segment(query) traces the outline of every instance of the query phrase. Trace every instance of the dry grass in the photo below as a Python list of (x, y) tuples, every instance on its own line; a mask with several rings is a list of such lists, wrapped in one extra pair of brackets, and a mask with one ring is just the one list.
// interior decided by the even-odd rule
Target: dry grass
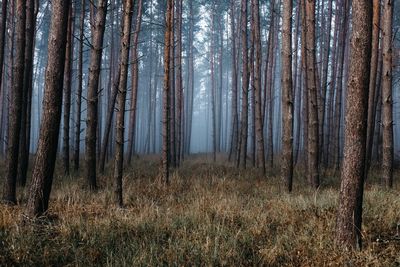
[(0, 266), (22, 265), (27, 266), (155, 266), (163, 265), (188, 266), (227, 266), (400, 266), (400, 240), (393, 240), (399, 230), (400, 216), (399, 183), (394, 191), (387, 191), (377, 185), (372, 178), (367, 186), (364, 207), (364, 249), (360, 252), (345, 253), (334, 246), (334, 230), (338, 194), (337, 190), (338, 180), (326, 174), (324, 187), (316, 192), (308, 189), (300, 172), (296, 173), (294, 194), (285, 193), (276, 175), (277, 171), (271, 171), (266, 179), (256, 170), (238, 171), (221, 159), (219, 164), (210, 164), (202, 157), (193, 157), (173, 174), (171, 185), (167, 189), (159, 183), (157, 176), (159, 166), (157, 158), (147, 157), (136, 161), (132, 169), (128, 170), (124, 179), (126, 208), (120, 209), (113, 204), (113, 192), (112, 181), (109, 175), (100, 178), (101, 189), (96, 194), (86, 191), (82, 177), (57, 177), (53, 189), (50, 210), (51, 218), (35, 224), (23, 222), (23, 208), (26, 197), (25, 192), (20, 192), (21, 204), (15, 207), (0, 205)]

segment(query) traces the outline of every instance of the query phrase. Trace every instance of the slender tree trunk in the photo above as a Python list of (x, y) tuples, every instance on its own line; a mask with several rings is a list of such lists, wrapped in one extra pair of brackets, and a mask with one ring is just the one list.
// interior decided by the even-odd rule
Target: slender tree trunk
[(375, 131), (375, 118), (376, 114), (374, 113), (375, 109), (376, 101), (377, 90), (376, 89), (378, 64), (379, 46), (380, 19), (380, 4), (381, 0), (373, 0), (373, 14), (372, 37), (371, 60), (371, 69), (369, 87), (368, 109), (367, 130), (366, 158), (366, 163), (365, 178), (367, 178), (370, 167), (372, 151), (374, 131)]
[(341, 17), (341, 12), (342, 8), (337, 4), (335, 15), (335, 30), (333, 40), (332, 57), (330, 81), (329, 90), (329, 98), (327, 110), (328, 117), (327, 120), (327, 134), (325, 144), (326, 148), (325, 149), (326, 152), (324, 161), (326, 166), (330, 166), (332, 163), (332, 151), (335, 150), (332, 138), (334, 130), (334, 114), (334, 98), (335, 90), (337, 83), (337, 74), (338, 68), (337, 64), (339, 56), (337, 52), (339, 48), (338, 39), (340, 28), (339, 26), (341, 22), (336, 18)]
[[(267, 119), (267, 155), (266, 157), (269, 162), (270, 169), (272, 168), (274, 163), (273, 138), (273, 100), (274, 80), (275, 48), (275, 28), (276, 30), (275, 21), (275, 7), (276, 1), (274, 0), (271, 3), (271, 17), (269, 34), (267, 42), (267, 47), (268, 51), (267, 60), (265, 74), (265, 82), (264, 113), (264, 118)], [(268, 109), (268, 117), (266, 117)]]
[(383, 139), (382, 162), (383, 162), (382, 171), (382, 178), (384, 183), (387, 188), (393, 188), (393, 171), (394, 151), (393, 128), (393, 98), (392, 89), (393, 53), (392, 28), (393, 30), (393, 8), (394, 0), (384, 0), (383, 17), (383, 55), (382, 78), (382, 97), (383, 111), (382, 115)]
[(93, 33), (92, 40), (92, 45), (90, 57), (90, 62), (88, 83), (87, 92), (87, 117), (86, 140), (86, 176), (90, 190), (97, 190), (96, 173), (96, 159), (97, 151), (96, 151), (98, 123), (98, 98), (99, 96), (98, 91), (100, 79), (103, 45), (103, 41), (106, 21), (107, 5), (107, 0), (98, 0), (97, 5), (94, 24), (92, 29)]
[(286, 189), (290, 192), (292, 191), (293, 169), (293, 115), (294, 106), (293, 99), (292, 66), (292, 38), (291, 34), (292, 28), (292, 18), (291, 20), (293, 5), (292, 0), (283, 0), (283, 13), (282, 36), (282, 92), (283, 122), (283, 147), (282, 170), (282, 178), (285, 183)]
[(71, 101), (71, 83), (72, 69), (73, 47), (73, 24), (72, 5), (69, 9), (69, 16), (67, 30), (67, 41), (65, 61), (64, 74), (64, 115), (63, 119), (64, 123), (63, 128), (63, 161), (64, 173), (69, 176), (70, 166), (70, 140), (69, 136), (70, 131)]
[(81, 125), (81, 111), (82, 101), (83, 79), (83, 51), (84, 45), (83, 38), (84, 40), (85, 23), (84, 25), (85, 19), (85, 15), (86, 1), (82, 0), (81, 3), (80, 29), (79, 45), (78, 68), (78, 84), (76, 96), (77, 102), (75, 125), (75, 136), (74, 153), (73, 157), (74, 165), (74, 169), (77, 170), (79, 169), (80, 161), (80, 147)]
[(341, 154), (341, 145), (340, 138), (342, 130), (341, 124), (342, 114), (342, 101), (344, 77), (345, 53), (346, 47), (346, 43), (348, 27), (348, 19), (350, 8), (350, 4), (348, 0), (342, 0), (342, 26), (339, 39), (339, 48), (337, 78), (336, 98), (335, 102), (334, 125), (334, 130), (335, 136), (334, 140), (335, 146), (334, 145), (335, 157), (335, 169), (339, 170), (340, 166)]
[(52, 0), (52, 11), (48, 50), (48, 60), (46, 69), (45, 86), (45, 92), (43, 110), (43, 117), (38, 144), (38, 148), (35, 161), (32, 178), (32, 182), (29, 191), (29, 195), (26, 212), (29, 217), (34, 217), (39, 216), (47, 211), (52, 183), (56, 157), (62, 109), (62, 90), (66, 47), (68, 14), (70, 5), (70, 1), (66, 0)]
[(179, 165), (181, 160), (182, 152), (181, 154), (183, 135), (182, 127), (183, 107), (184, 103), (183, 102), (183, 94), (182, 71), (182, 11), (183, 9), (182, 4), (182, 0), (177, 0), (177, 29), (176, 33), (177, 37), (177, 53), (176, 58), (177, 56), (176, 88), (178, 97), (177, 98), (177, 128), (177, 164)]
[(237, 146), (238, 142), (238, 106), (237, 108), (238, 100), (238, 90), (237, 92), (238, 84), (238, 72), (237, 74), (238, 66), (238, 61), (236, 55), (237, 55), (236, 36), (235, 13), (235, 1), (231, 0), (230, 14), (231, 26), (231, 33), (232, 55), (232, 86), (231, 109), (232, 107), (231, 116), (232, 120), (231, 133), (231, 141), (230, 146), (229, 161), (232, 157), (236, 159), (238, 148)]
[[(322, 69), (321, 86), (321, 105), (320, 110), (321, 108), (320, 129), (320, 159), (323, 163), (322, 159), (327, 152), (324, 148), (325, 148), (325, 142), (326, 142), (325, 138), (326, 122), (325, 124), (326, 118), (326, 105), (328, 82), (328, 76), (329, 60), (331, 52), (331, 39), (332, 17), (332, 13), (333, 0), (329, 0), (328, 5), (328, 12), (326, 22), (327, 26), (322, 29), (326, 33), (323, 36), (324, 40), (322, 64), (321, 69)], [(325, 18), (323, 18), (323, 19), (325, 23)]]
[(6, 165), (4, 189), (3, 196), (4, 201), (11, 204), (16, 204), (16, 186), (18, 166), (19, 147), (23, 99), (24, 64), (25, 62), (25, 41), (26, 19), (26, 1), (18, 0), (16, 2), (16, 24), (15, 28), (16, 32), (14, 62), (12, 84), (12, 92), (9, 119)]
[(138, 89), (139, 77), (139, 62), (138, 53), (139, 35), (141, 30), (142, 16), (142, 0), (139, 0), (137, 4), (138, 8), (136, 19), (136, 24), (132, 42), (133, 42), (132, 53), (131, 57), (132, 63), (131, 86), (132, 84), (131, 101), (131, 105), (129, 126), (129, 130), (128, 137), (129, 141), (128, 143), (127, 164), (131, 164), (132, 154), (136, 151), (135, 144), (135, 140), (136, 124), (137, 102)]
[(352, 27), (353, 31), (351, 42), (350, 67), (347, 98), (347, 109), (345, 131), (345, 137), (344, 158), (342, 170), (342, 179), (340, 191), (339, 204), (337, 219), (336, 240), (337, 244), (346, 248), (354, 248), (361, 246), (363, 187), (363, 181), (365, 168), (366, 134), (367, 127), (368, 91), (370, 77), (371, 46), (372, 28), (372, 2), (364, 0), (352, 0), (352, 6), (353, 14), (352, 19), (353, 23)]
[(169, 135), (170, 134), (169, 127), (170, 93), (170, 88), (171, 84), (170, 79), (170, 67), (171, 45), (171, 39), (173, 20), (172, 14), (173, 6), (173, 0), (167, 0), (166, 21), (164, 45), (164, 75), (163, 94), (163, 98), (162, 135), (162, 177), (164, 182), (168, 185), (169, 183), (169, 153), (170, 155), (169, 146), (170, 146)]
[(115, 156), (114, 177), (116, 184), (116, 202), (119, 206), (123, 206), (122, 183), (123, 169), (124, 139), (125, 111), (125, 107), (127, 87), (128, 67), (130, 43), (130, 37), (132, 17), (132, 0), (124, 0), (123, 3), (123, 32), (121, 40), (120, 64), (120, 68), (119, 75), (120, 73), (118, 92), (118, 108), (116, 124), (116, 147)]
[(26, 29), (25, 62), (23, 84), (23, 96), (21, 114), (21, 125), (19, 150), (18, 171), (17, 180), (21, 186), (25, 186), (27, 178), (27, 172), (29, 160), (30, 130), (31, 101), (33, 85), (32, 83), (34, 48), (34, 43), (36, 19), (38, 5), (39, 4), (32, 0), (28, 0), (26, 3)]
[(247, 154), (248, 120), (248, 100), (249, 78), (250, 75), (248, 67), (248, 51), (247, 38), (248, 34), (247, 23), (247, 16), (248, 12), (247, 7), (247, 0), (241, 0), (241, 27), (242, 49), (242, 102), (241, 125), (241, 135), (239, 157), (239, 164), (244, 170), (246, 167)]
[(253, 5), (254, 23), (255, 29), (254, 27), (255, 33), (254, 39), (255, 45), (255, 68), (254, 75), (255, 107), (255, 123), (257, 143), (257, 153), (258, 163), (265, 175), (265, 157), (264, 153), (265, 149), (264, 144), (263, 121), (262, 110), (261, 81), (262, 77), (261, 76), (262, 59), (261, 44), (260, 18), (259, 0), (252, 0)]
[(194, 18), (193, 1), (189, 1), (189, 22), (188, 53), (188, 70), (187, 95), (186, 110), (187, 110), (185, 118), (187, 119), (185, 124), (186, 130), (185, 132), (186, 144), (185, 146), (186, 154), (190, 154), (191, 144), (192, 121), (193, 115), (193, 110), (194, 88), (194, 44), (193, 46), (194, 38)]
[(215, 42), (214, 35), (215, 37), (215, 2), (214, 2), (212, 10), (211, 19), (211, 27), (210, 50), (210, 58), (211, 80), (211, 98), (212, 120), (212, 145), (213, 157), (213, 161), (216, 162), (217, 142), (217, 124), (216, 119), (217, 121), (216, 110), (216, 97), (215, 74), (215, 54), (214, 50)]
[(315, 60), (315, 0), (310, 1), (306, 0), (305, 6), (306, 24), (302, 26), (305, 31), (305, 55), (306, 77), (306, 85), (308, 92), (308, 111), (309, 115), (308, 130), (308, 172), (308, 180), (314, 188), (318, 188), (320, 183), (319, 178), (319, 139), (318, 108), (316, 77)]

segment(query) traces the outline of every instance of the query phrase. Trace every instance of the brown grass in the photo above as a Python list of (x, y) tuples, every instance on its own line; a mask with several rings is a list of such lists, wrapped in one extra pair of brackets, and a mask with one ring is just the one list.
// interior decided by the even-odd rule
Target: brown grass
[(399, 185), (394, 190), (388, 191), (376, 184), (376, 176), (367, 183), (364, 207), (364, 223), (363, 227), (364, 249), (359, 252), (344, 252), (334, 245), (335, 219), (338, 195), (338, 179), (327, 173), (322, 188), (317, 191), (310, 190), (305, 183), (301, 172), (296, 172), (294, 193), (285, 194), (275, 170), (271, 171), (266, 179), (254, 168), (242, 173), (229, 165), (221, 156), (218, 164), (212, 164), (203, 157), (198, 156), (190, 159), (172, 175), (172, 183), (167, 189), (157, 181), (159, 162), (158, 157), (146, 157), (136, 160), (134, 166), (125, 172), (124, 185), (124, 198), (127, 208), (119, 209), (113, 203), (113, 183), (110, 174), (100, 178), (100, 191), (92, 194), (85, 189), (83, 178), (78, 175), (69, 177), (57, 176), (53, 189), (50, 207), (50, 218), (38, 223), (29, 223), (23, 220), (23, 208), (26, 201), (26, 191), (19, 192), (20, 205), (13, 207), (0, 205), (0, 266), (24, 265), (29, 266), (155, 266), (163, 265), (186, 266), (198, 265), (240, 266), (400, 266), (400, 241), (395, 239), (400, 221), (400, 208)]

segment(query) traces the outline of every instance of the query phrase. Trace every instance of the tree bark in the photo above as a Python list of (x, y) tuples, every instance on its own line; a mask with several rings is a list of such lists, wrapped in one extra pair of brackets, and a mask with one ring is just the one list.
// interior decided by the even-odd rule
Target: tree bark
[(162, 127), (162, 178), (164, 183), (169, 184), (169, 156), (170, 152), (169, 150), (170, 142), (169, 137), (170, 131), (169, 127), (170, 93), (170, 88), (171, 84), (170, 79), (170, 67), (171, 45), (171, 39), (173, 20), (172, 14), (173, 6), (173, 0), (167, 0), (166, 21), (165, 26), (164, 53), (164, 70), (163, 93), (163, 104)]
[(254, 27), (255, 33), (254, 39), (255, 45), (255, 62), (254, 81), (255, 103), (255, 122), (257, 145), (257, 160), (263, 172), (265, 175), (265, 157), (264, 150), (265, 152), (264, 141), (263, 124), (262, 107), (261, 84), (261, 69), (262, 65), (261, 61), (262, 59), (261, 44), (260, 18), (259, 0), (252, 0), (253, 4), (254, 23), (255, 29)]
[(379, 43), (380, 21), (380, 4), (381, 0), (373, 0), (373, 14), (372, 37), (371, 60), (371, 69), (369, 87), (368, 107), (367, 130), (366, 159), (366, 163), (365, 178), (367, 178), (371, 162), (372, 149), (373, 143), (373, 139), (375, 128), (375, 112), (377, 89), (376, 91), (377, 83), (378, 57), (379, 53)]
[(86, 140), (86, 177), (90, 190), (97, 190), (96, 173), (96, 157), (97, 153), (96, 148), (97, 140), (98, 118), (98, 92), (100, 77), (102, 56), (104, 32), (105, 30), (107, 7), (107, 0), (98, 0), (97, 5), (94, 24), (92, 30), (93, 31), (92, 38), (92, 47), (90, 53), (90, 62), (88, 82), (87, 93), (87, 117)]
[(231, 0), (230, 12), (231, 30), (231, 35), (232, 57), (232, 75), (231, 80), (232, 86), (231, 109), (231, 119), (232, 123), (231, 128), (231, 138), (229, 156), (230, 161), (232, 157), (235, 158), (237, 157), (238, 146), (238, 131), (239, 133), (238, 126), (238, 106), (237, 108), (238, 102), (238, 64), (236, 54), (237, 56), (236, 35), (235, 12), (235, 1)]
[(179, 165), (182, 159), (182, 140), (184, 139), (183, 132), (183, 123), (182, 125), (183, 109), (184, 105), (183, 100), (183, 94), (182, 71), (182, 16), (183, 6), (182, 0), (177, 0), (177, 26), (176, 30), (177, 42), (177, 63), (176, 74), (177, 80), (176, 78), (177, 101), (177, 127), (176, 125), (177, 131), (177, 165)]
[(77, 102), (75, 125), (75, 136), (74, 153), (73, 157), (74, 165), (74, 169), (77, 170), (79, 169), (80, 161), (80, 147), (81, 125), (81, 111), (82, 101), (83, 79), (83, 53), (84, 43), (83, 43), (85, 27), (85, 15), (86, 1), (82, 0), (81, 3), (80, 31), (79, 43), (78, 70), (78, 84), (76, 96), (76, 104)]
[(138, 8), (136, 19), (136, 23), (135, 30), (133, 35), (132, 60), (132, 72), (131, 79), (132, 88), (130, 117), (129, 126), (129, 131), (128, 136), (129, 140), (128, 145), (127, 164), (131, 163), (132, 156), (136, 149), (135, 146), (136, 119), (137, 107), (137, 100), (139, 77), (139, 68), (138, 47), (139, 35), (141, 30), (142, 16), (142, 0), (139, 0), (137, 4)]
[(33, 85), (32, 82), (33, 68), (35, 33), (36, 17), (38, 9), (38, 3), (33, 0), (28, 0), (26, 3), (26, 27), (25, 62), (23, 84), (23, 98), (21, 114), (21, 126), (19, 150), (18, 171), (17, 180), (21, 186), (25, 186), (27, 178), (27, 174), (29, 159), (30, 132), (31, 128), (31, 102)]
[(13, 70), (12, 87), (9, 120), (8, 136), (7, 141), (7, 148), (6, 167), (3, 200), (10, 204), (16, 204), (16, 186), (18, 165), (19, 147), (23, 99), (24, 64), (25, 58), (25, 41), (26, 19), (26, 1), (18, 0), (16, 2), (16, 8), (15, 45), (15, 49)]
[(368, 95), (371, 54), (372, 20), (372, 1), (362, 0), (352, 0), (352, 6), (353, 14), (352, 19), (353, 23), (352, 27), (353, 31), (353, 35), (351, 39), (351, 44), (350, 65), (347, 98), (347, 107), (345, 131), (345, 136), (344, 157), (341, 176), (342, 178), (340, 190), (339, 205), (337, 218), (336, 241), (338, 245), (347, 249), (353, 249), (361, 245), (362, 228), (363, 177), (364, 179), (366, 142)]
[(238, 164), (244, 169), (246, 168), (247, 152), (248, 123), (248, 100), (249, 78), (250, 75), (248, 67), (248, 51), (247, 38), (248, 34), (247, 23), (247, 16), (248, 12), (247, 7), (247, 0), (241, 0), (241, 28), (242, 50), (242, 101), (241, 124), (240, 151), (239, 150)]
[(320, 183), (319, 178), (319, 131), (317, 93), (315, 59), (315, 0), (305, 0), (305, 11), (306, 23), (303, 27), (305, 31), (305, 47), (306, 85), (308, 93), (308, 111), (309, 115), (308, 130), (308, 173), (308, 179), (313, 188), (318, 188)]
[(67, 30), (67, 41), (65, 61), (64, 74), (64, 113), (63, 122), (64, 120), (63, 129), (63, 161), (64, 173), (69, 176), (70, 166), (70, 127), (71, 105), (71, 81), (72, 69), (73, 47), (73, 24), (72, 5), (69, 9), (69, 16)]
[(393, 128), (393, 98), (392, 91), (393, 51), (392, 33), (393, 25), (393, 8), (394, 0), (384, 0), (383, 13), (383, 38), (382, 43), (383, 55), (382, 78), (382, 102), (383, 106), (382, 121), (383, 133), (382, 168), (382, 178), (384, 183), (387, 188), (393, 188), (393, 171), (394, 151)]
[(115, 156), (114, 177), (116, 184), (116, 202), (121, 208), (123, 205), (123, 192), (122, 186), (124, 146), (125, 112), (125, 106), (127, 87), (128, 67), (130, 43), (130, 36), (132, 17), (132, 0), (124, 0), (123, 5), (124, 5), (123, 10), (124, 14), (123, 19), (123, 32), (121, 40), (120, 65), (120, 72), (118, 92), (118, 108), (116, 124), (116, 139)]
[(45, 86), (45, 93), (43, 105), (43, 116), (37, 152), (35, 160), (26, 212), (29, 217), (36, 217), (41, 215), (47, 211), (51, 189), (57, 150), (62, 108), (62, 90), (66, 47), (67, 31), (68, 13), (70, 5), (70, 1), (66, 0), (52, 0), (52, 11), (50, 31), (48, 44), (48, 60), (46, 69)]
[(294, 117), (293, 111), (294, 109), (292, 71), (292, 38), (291, 34), (292, 28), (292, 14), (293, 4), (292, 0), (283, 0), (282, 41), (282, 90), (283, 124), (283, 147), (282, 170), (282, 179), (285, 183), (286, 188), (288, 192), (292, 192), (293, 170), (293, 121)]

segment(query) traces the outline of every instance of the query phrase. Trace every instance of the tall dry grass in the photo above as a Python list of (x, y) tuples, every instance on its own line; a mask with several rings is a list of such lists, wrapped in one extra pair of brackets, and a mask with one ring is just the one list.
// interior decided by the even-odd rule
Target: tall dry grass
[(48, 218), (34, 223), (24, 220), (23, 211), (27, 191), (19, 190), (20, 205), (13, 207), (0, 205), (0, 266), (158, 266), (162, 265), (183, 266), (391, 266), (400, 266), (400, 242), (399, 237), (400, 207), (399, 182), (394, 190), (385, 190), (378, 185), (378, 171), (373, 176), (366, 186), (363, 229), (364, 249), (358, 252), (344, 252), (334, 244), (335, 217), (338, 198), (338, 179), (326, 171), (323, 186), (318, 191), (310, 190), (305, 182), (301, 170), (296, 171), (294, 192), (290, 194), (285, 193), (279, 179), (277, 170), (270, 170), (268, 176), (264, 178), (255, 168), (239, 172), (220, 156), (219, 163), (213, 164), (200, 155), (187, 160), (181, 168), (173, 173), (171, 186), (165, 187), (159, 182), (158, 175), (159, 161), (157, 157), (145, 157), (137, 160), (131, 169), (126, 170), (124, 180), (124, 198), (126, 206), (123, 210), (114, 206), (113, 182), (110, 174), (100, 177), (100, 190), (96, 193), (91, 193), (86, 190), (84, 179), (77, 174), (67, 178), (57, 175), (52, 194)]

